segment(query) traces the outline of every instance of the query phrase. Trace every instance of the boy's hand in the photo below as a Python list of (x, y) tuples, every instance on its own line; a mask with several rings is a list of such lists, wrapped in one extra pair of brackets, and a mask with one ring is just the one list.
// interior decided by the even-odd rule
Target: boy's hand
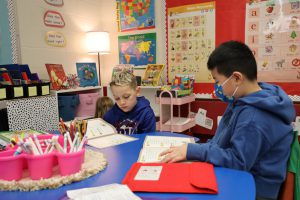
[(184, 144), (178, 147), (172, 147), (169, 149), (162, 152), (159, 156), (165, 156), (162, 160), (161, 162), (168, 163), (172, 163), (180, 161), (186, 160), (187, 148), (187, 144)]

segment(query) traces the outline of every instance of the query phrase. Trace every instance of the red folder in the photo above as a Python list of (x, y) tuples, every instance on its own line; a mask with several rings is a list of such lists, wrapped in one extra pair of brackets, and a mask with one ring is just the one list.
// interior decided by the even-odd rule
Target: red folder
[[(131, 168), (127, 173), (122, 183), (127, 185), (132, 191), (147, 192), (163, 192), (190, 193), (198, 193), (217, 194), (218, 192), (216, 178), (213, 165), (207, 163), (199, 162), (194, 162), (192, 163), (134, 163)], [(141, 166), (162, 166), (162, 170), (158, 180), (135, 180), (135, 177), (139, 170)]]

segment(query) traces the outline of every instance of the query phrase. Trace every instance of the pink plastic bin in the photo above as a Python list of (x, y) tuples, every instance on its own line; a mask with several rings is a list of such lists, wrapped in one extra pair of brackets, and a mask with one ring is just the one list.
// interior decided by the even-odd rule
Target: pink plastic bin
[(8, 151), (0, 152), (0, 179), (3, 179), (8, 181), (15, 180), (19, 180), (21, 179), (23, 175), (24, 161), (24, 157), (23, 155), (13, 156), (13, 155), (15, 151), (13, 150), (6, 150)]
[[(81, 166), (84, 161), (84, 155), (85, 151), (84, 148), (78, 152), (63, 154), (65, 153), (60, 153), (54, 150), (51, 154), (35, 155), (30, 155), (23, 153), (17, 156), (13, 156), (13, 155), (17, 148), (17, 145), (13, 148), (8, 148), (4, 151), (0, 152), (0, 179), (9, 181), (14, 180), (20, 180), (23, 176), (23, 171), (28, 168), (29, 173), (31, 180), (38, 180), (44, 178), (44, 179), (52, 177), (53, 173), (53, 167), (59, 164), (59, 167), (61, 175), (67, 175), (71, 174), (76, 173), (81, 170)], [(44, 151), (46, 147), (41, 141), (45, 139), (50, 139), (54, 135), (38, 135), (38, 138)], [(63, 147), (63, 136), (59, 135), (58, 141)], [(33, 135), (31, 139), (34, 139)], [(60, 160), (58, 163), (58, 159)]]
[(38, 180), (44, 178), (44, 179), (49, 178), (52, 176), (52, 170), (54, 165), (55, 153), (56, 152), (53, 152), (49, 154), (37, 155), (27, 155), (27, 161), (30, 178), (33, 180)]
[(57, 152), (57, 156), (59, 167), (60, 173), (63, 177), (64, 176), (76, 173), (80, 171), (81, 170), (81, 166), (84, 161), (85, 149), (84, 147), (81, 151), (70, 153), (61, 153)]

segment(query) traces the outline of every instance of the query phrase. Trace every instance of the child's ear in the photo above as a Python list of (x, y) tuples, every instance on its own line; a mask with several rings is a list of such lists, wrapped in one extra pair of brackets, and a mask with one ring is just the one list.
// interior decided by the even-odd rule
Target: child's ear
[(238, 72), (233, 72), (233, 76), (236, 83), (239, 84), (244, 81), (244, 75), (242, 73)]
[(140, 94), (140, 90), (141, 90), (140, 86), (137, 86), (136, 88), (136, 92), (139, 97)]

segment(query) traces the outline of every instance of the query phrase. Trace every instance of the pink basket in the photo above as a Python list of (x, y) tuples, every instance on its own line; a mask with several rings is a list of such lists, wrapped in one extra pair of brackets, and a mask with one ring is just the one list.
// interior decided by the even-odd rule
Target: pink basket
[(54, 164), (55, 153), (53, 152), (49, 154), (37, 155), (28, 155), (26, 156), (27, 158), (28, 169), (30, 177), (33, 180), (38, 180), (44, 178), (50, 178), (52, 175), (52, 171)]
[(9, 180), (7, 181), (15, 180), (19, 180), (21, 179), (23, 175), (24, 161), (24, 157), (23, 155), (13, 156), (14, 152), (14, 150), (6, 150), (8, 151), (0, 152), (0, 179)]
[[(9, 181), (14, 180), (18, 180), (22, 179), (24, 169), (26, 170), (28, 168), (29, 175), (32, 180), (36, 180), (50, 178), (53, 174), (53, 170), (54, 166), (59, 165), (60, 173), (63, 177), (64, 176), (76, 173), (80, 171), (82, 163), (84, 162), (84, 157), (85, 151), (84, 147), (81, 151), (72, 153), (61, 153), (54, 150), (51, 154), (33, 155), (29, 155), (25, 153), (19, 154), (21, 155), (13, 156), (17, 148), (18, 147), (12, 148), (7, 148), (7, 150), (0, 152), (0, 179)], [(41, 141), (45, 139), (50, 139), (53, 135), (38, 135), (38, 139)], [(63, 137), (64, 136), (60, 135), (58, 141), (63, 147)], [(44, 153), (46, 147), (41, 145)]]
[(81, 170), (81, 166), (84, 161), (85, 150), (83, 147), (83, 149), (77, 152), (69, 153), (57, 153), (57, 157), (59, 166), (60, 173), (63, 177), (64, 176), (76, 173), (80, 171)]

